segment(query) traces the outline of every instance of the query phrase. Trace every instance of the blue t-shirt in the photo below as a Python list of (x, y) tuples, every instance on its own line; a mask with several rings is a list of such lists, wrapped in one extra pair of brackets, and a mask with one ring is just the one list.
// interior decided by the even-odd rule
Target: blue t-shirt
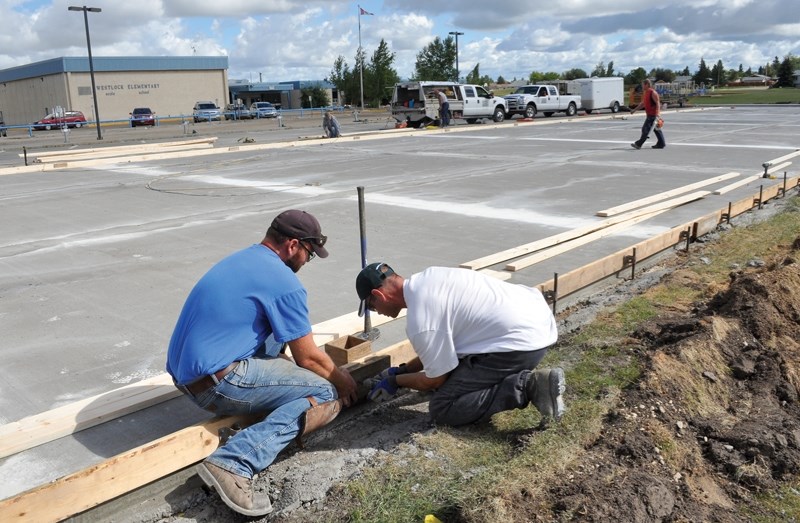
[(276, 342), (282, 343), (297, 339), (311, 332), (305, 289), (293, 271), (269, 248), (260, 244), (255, 244), (220, 261), (201, 278), (188, 296), (180, 315), (169, 344), (166, 369), (181, 385), (188, 384), (205, 375), (212, 374), (235, 361), (250, 358), (272, 333)]

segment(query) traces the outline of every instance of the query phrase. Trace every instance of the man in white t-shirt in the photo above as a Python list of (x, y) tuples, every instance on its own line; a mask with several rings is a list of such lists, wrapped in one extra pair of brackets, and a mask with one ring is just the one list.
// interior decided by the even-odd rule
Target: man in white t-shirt
[(507, 283), (467, 269), (431, 267), (406, 279), (395, 273), (389, 265), (380, 262), (368, 265), (357, 275), (356, 288), (361, 302), (359, 314), (368, 309), (395, 318), (407, 307), (407, 335), (418, 357), (404, 365), (389, 368), (371, 381), (370, 400), (381, 401), (393, 397), (400, 386), (422, 391), (436, 390), (428, 406), (434, 422), (453, 426), (487, 422), (497, 412), (525, 407), (532, 402), (544, 417), (559, 419), (565, 411), (562, 395), (565, 389), (564, 371), (559, 368), (534, 370), (545, 355), (548, 347), (557, 341), (557, 327), (552, 313), (539, 289)]

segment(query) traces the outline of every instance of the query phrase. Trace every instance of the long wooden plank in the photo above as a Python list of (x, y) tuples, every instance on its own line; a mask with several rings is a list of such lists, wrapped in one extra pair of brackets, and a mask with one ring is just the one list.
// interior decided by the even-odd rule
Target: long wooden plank
[(171, 399), (180, 395), (168, 374), (163, 374), (88, 398), (4, 425), (0, 427), (0, 458), (5, 457), (59, 438)]
[(697, 191), (690, 194), (655, 204), (651, 206), (621, 214), (592, 224), (567, 231), (526, 244), (512, 248), (461, 264), (460, 267), (475, 270), (505, 261), (573, 239), (606, 227), (663, 209), (673, 207), (702, 198), (710, 193), (706, 191)]
[(517, 271), (573, 249), (628, 228), (640, 222), (651, 218), (667, 211), (667, 209), (640, 216), (628, 221), (622, 222), (578, 238), (538, 252), (515, 261), (505, 266), (505, 271)]
[[(26, 154), (28, 158), (42, 158), (72, 154), (96, 153), (110, 151), (128, 151), (147, 150), (157, 148), (161, 149), (196, 144), (211, 144), (219, 139), (216, 137), (209, 137), (205, 138), (198, 138), (176, 141), (162, 142), (158, 142), (143, 144), (125, 145), (104, 147), (80, 148), (66, 150), (46, 151), (30, 151)], [(26, 156), (23, 152), (17, 155), (22, 158)]]
[[(159, 479), (198, 462), (209, 455), (217, 448), (219, 440), (219, 429), (237, 424), (246, 427), (257, 420), (250, 416), (218, 417), (199, 423), (105, 460), (100, 463), (27, 491), (16, 496), (0, 501), (0, 521), (7, 522), (16, 521), (57, 522)], [(409, 344), (406, 340), (349, 365), (349, 370), (358, 383), (378, 372), (408, 354)]]
[(713, 194), (718, 195), (724, 194), (744, 185), (746, 185), (764, 177), (761, 175), (751, 175), (738, 181), (718, 189), (713, 192)]
[(731, 172), (717, 176), (681, 187), (643, 198), (614, 207), (595, 212), (597, 216), (605, 217), (614, 215), (637, 208), (681, 194), (722, 181), (739, 176), (739, 172)]
[[(181, 394), (173, 385), (171, 377), (165, 373), (157, 376), (35, 415), (0, 426), (0, 459), (19, 452), (92, 427), (176, 397)], [(324, 344), (339, 337), (363, 330), (363, 319), (354, 312), (313, 325), (314, 342), (324, 351)], [(370, 320), (374, 328), (395, 319), (378, 315)], [(404, 310), (398, 317), (406, 316)]]
[(135, 150), (103, 150), (92, 152), (87, 152), (56, 155), (45, 157), (37, 157), (36, 161), (50, 163), (85, 160), (105, 158), (125, 158), (132, 155), (137, 155), (145, 153), (161, 153), (165, 151), (188, 151), (200, 149), (208, 149), (213, 147), (213, 143), (195, 143), (197, 144), (176, 145), (166, 149), (157, 147), (143, 148), (138, 148)]

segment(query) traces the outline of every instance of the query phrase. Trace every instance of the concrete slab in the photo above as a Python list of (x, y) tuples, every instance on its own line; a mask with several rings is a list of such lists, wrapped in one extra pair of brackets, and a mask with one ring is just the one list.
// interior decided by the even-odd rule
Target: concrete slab
[[(605, 115), (570, 118), (541, 118), (531, 124), (459, 125), (454, 133), (436, 130), (346, 141), (320, 140), (299, 146), (198, 157), (126, 162), (117, 160), (92, 167), (0, 176), (0, 353), (4, 362), (0, 384), (0, 423), (10, 422), (164, 372), (166, 346), (182, 303), (194, 283), (211, 265), (233, 251), (259, 241), (273, 216), (285, 208), (303, 208), (317, 215), (329, 239), (330, 258), (312, 261), (299, 274), (309, 291), (312, 322), (319, 322), (355, 310), (354, 278), (361, 266), (356, 186), (366, 187), (368, 260), (386, 260), (404, 276), (432, 265), (451, 266), (599, 220), (594, 212), (735, 170), (746, 176), (763, 172), (761, 164), (797, 150), (799, 106), (776, 106), (672, 111), (665, 113), (667, 150), (633, 149), (629, 145), (638, 135), (643, 118)], [(205, 415), (181, 398), (91, 431), (0, 460), (0, 473), (18, 480), (2, 484), (1, 499), (83, 467)], [(722, 207), (758, 190), (756, 182), (722, 195), (712, 195), (575, 250), (512, 274), (508, 281), (533, 285), (616, 251), (643, 238)], [(255, 136), (256, 142), (295, 140), (298, 135), (311, 135), (318, 122), (309, 120), (305, 128), (273, 129), (215, 126), (219, 148), (233, 146), (244, 136)], [(18, 149), (42, 147), (46, 138), (0, 140), (0, 167), (19, 164)], [(110, 145), (148, 141), (141, 128), (105, 133)], [(376, 350), (403, 338), (402, 322), (382, 327)], [(382, 132), (388, 124), (377, 120), (356, 129)], [(88, 128), (82, 147), (97, 146)]]

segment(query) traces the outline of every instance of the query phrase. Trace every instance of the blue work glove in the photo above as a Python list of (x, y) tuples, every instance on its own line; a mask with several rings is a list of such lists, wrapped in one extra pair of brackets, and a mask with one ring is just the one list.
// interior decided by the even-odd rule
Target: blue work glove
[(384, 379), (389, 377), (407, 373), (408, 371), (405, 363), (397, 367), (390, 367), (384, 370), (375, 377), (380, 379)]
[(371, 387), (371, 389), (367, 396), (369, 400), (379, 403), (393, 398), (396, 394), (398, 390), (397, 382), (395, 375), (378, 380), (374, 379), (368, 380)]

